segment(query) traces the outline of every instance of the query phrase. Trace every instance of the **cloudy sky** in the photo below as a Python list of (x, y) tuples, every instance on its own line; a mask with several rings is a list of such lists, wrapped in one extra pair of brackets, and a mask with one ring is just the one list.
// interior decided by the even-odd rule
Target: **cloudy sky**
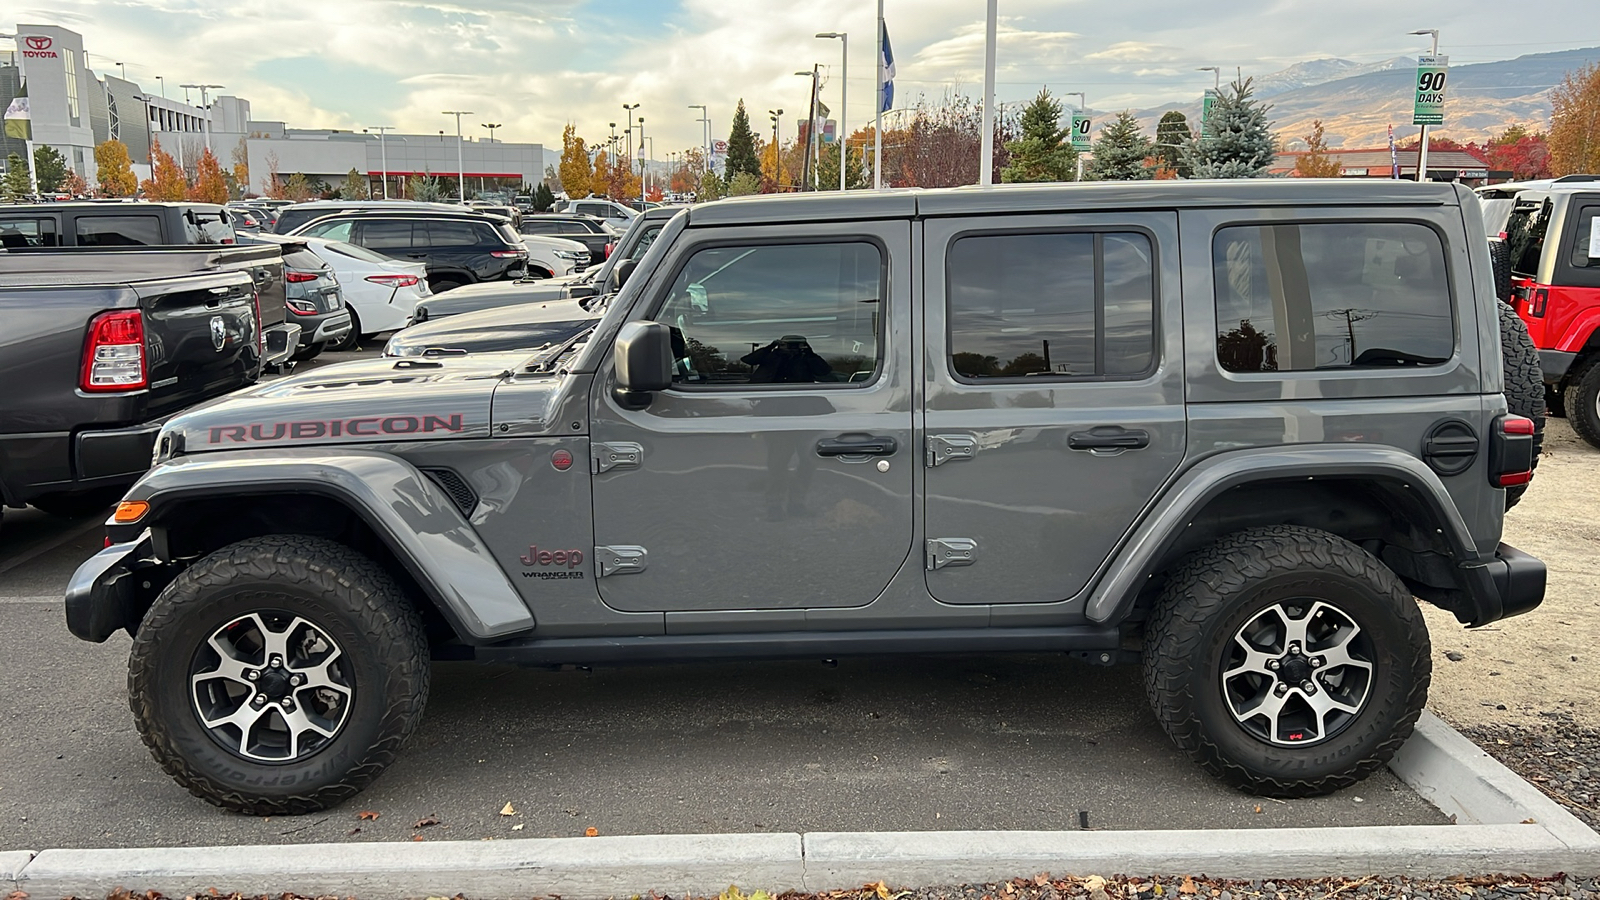
[[(468, 128), (483, 135), (483, 122), (504, 123), (498, 137), (556, 145), (568, 120), (592, 141), (624, 115), (620, 104), (638, 102), (658, 156), (699, 142), (700, 130), (687, 104), (708, 104), (716, 136), (725, 138), (735, 101), (743, 97), (761, 128), (768, 108), (803, 109), (808, 81), (792, 74), (820, 62), (828, 78), (823, 97), (838, 113), (840, 44), (811, 37), (820, 30), (849, 32), (851, 123), (859, 126), (870, 113), (874, 0), (225, 0), (20, 0), (5, 16), (23, 24), (59, 24), (84, 33), (93, 66), (105, 72), (124, 61), (128, 77), (156, 90), (156, 80), (217, 82), (251, 101), (255, 118), (286, 120), (291, 126), (348, 128), (382, 124), (425, 133), (455, 127), (439, 110), (474, 109)], [(1308, 2), (1304, 0), (1000, 0), (998, 100), (1023, 100), (1046, 84), (1054, 92), (1083, 90), (1093, 109), (1110, 110), (1192, 100), (1212, 79), (1194, 67), (1214, 64), (1260, 76), (1302, 60), (1334, 56), (1365, 63), (1426, 50), (1426, 40), (1406, 32), (1437, 27), (1454, 65), (1600, 44), (1600, 19), (1591, 0), (1450, 0)], [(984, 0), (886, 0), (886, 17), (898, 65), (896, 106), (953, 89), (981, 93)]]

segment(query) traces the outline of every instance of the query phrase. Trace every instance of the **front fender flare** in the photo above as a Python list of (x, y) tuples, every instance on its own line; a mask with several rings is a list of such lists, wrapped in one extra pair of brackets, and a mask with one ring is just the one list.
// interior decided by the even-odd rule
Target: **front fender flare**
[(1116, 623), (1128, 615), (1146, 581), (1166, 553), (1175, 545), (1190, 521), (1211, 501), (1229, 489), (1254, 482), (1341, 477), (1379, 479), (1402, 485), (1428, 507), (1458, 566), (1481, 564), (1481, 558), (1467, 524), (1436, 474), (1417, 458), (1397, 449), (1376, 445), (1309, 445), (1232, 451), (1204, 459), (1180, 475), (1115, 554), (1107, 575), (1096, 587), (1086, 605), (1085, 616), (1095, 623)]
[(273, 450), (231, 451), (180, 457), (151, 470), (129, 490), (126, 500), (147, 500), (152, 506), (146, 522), (160, 522), (163, 510), (184, 499), (290, 493), (320, 495), (340, 502), (376, 533), (462, 637), (468, 643), (487, 643), (534, 629), (534, 617), (495, 560), (492, 552), (449, 499), (410, 464), (392, 455), (372, 451), (282, 448)]

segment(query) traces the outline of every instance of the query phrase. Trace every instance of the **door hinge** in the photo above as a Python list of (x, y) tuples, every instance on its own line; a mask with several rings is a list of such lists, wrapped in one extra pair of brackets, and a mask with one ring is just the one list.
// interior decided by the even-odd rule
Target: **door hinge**
[(639, 468), (642, 464), (644, 451), (641, 444), (630, 442), (615, 442), (611, 443), (591, 443), (591, 472), (596, 475), (620, 468)]
[(595, 547), (597, 578), (643, 572), (647, 567), (647, 549), (641, 546), (627, 545)]
[(958, 434), (930, 435), (926, 438), (926, 465), (931, 468), (953, 460), (970, 460), (975, 457), (978, 447), (977, 441), (973, 436)]
[(949, 567), (972, 566), (976, 560), (977, 541), (966, 538), (944, 538), (942, 539), (927, 539), (926, 544), (926, 567), (928, 571)]

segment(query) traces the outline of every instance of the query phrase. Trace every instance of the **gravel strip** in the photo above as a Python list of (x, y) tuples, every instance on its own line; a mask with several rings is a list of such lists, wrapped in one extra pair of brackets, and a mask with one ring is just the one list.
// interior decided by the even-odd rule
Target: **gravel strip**
[[(1053, 877), (1044, 873), (999, 883), (903, 889), (877, 882), (858, 889), (809, 894), (794, 892), (772, 895), (760, 890), (742, 891), (735, 886), (714, 897), (681, 900), (1069, 900), (1287, 900), (1535, 900), (1559, 897), (1575, 900), (1600, 900), (1600, 878), (1559, 874), (1549, 878), (1523, 875), (1467, 876), (1438, 880), (1374, 876), (1304, 880), (1215, 880), (1197, 876), (1150, 878), (1122, 876)], [(239, 894), (225, 895), (213, 893), (198, 900), (341, 900), (337, 897), (305, 898), (290, 894), (249, 898)], [(109, 894), (105, 900), (170, 900), (157, 893), (132, 893), (121, 890)], [(671, 896), (650, 892), (648, 900), (674, 900)], [(13, 893), (5, 900), (27, 900), (27, 894)], [(459, 893), (452, 900), (468, 900)], [(379, 900), (347, 897), (342, 900)]]
[(1502, 763), (1545, 793), (1590, 827), (1600, 831), (1600, 728), (1579, 726), (1566, 713), (1542, 713), (1549, 722), (1533, 726), (1492, 724), (1458, 727), (1460, 732)]

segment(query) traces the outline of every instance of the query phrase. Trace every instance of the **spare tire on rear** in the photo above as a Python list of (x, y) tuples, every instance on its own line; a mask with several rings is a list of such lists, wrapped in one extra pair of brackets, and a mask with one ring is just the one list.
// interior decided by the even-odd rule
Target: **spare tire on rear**
[(1497, 298), (1503, 303), (1510, 304), (1512, 295), (1512, 278), (1510, 252), (1509, 244), (1503, 240), (1491, 240), (1489, 243), (1492, 266), (1494, 286)]
[[(1523, 322), (1511, 306), (1502, 301), (1498, 305), (1504, 380), (1504, 393), (1510, 414), (1526, 417), (1534, 421), (1533, 466), (1537, 467), (1542, 447), (1546, 417), (1545, 388), (1538, 353)], [(1527, 489), (1526, 484), (1506, 488), (1507, 510), (1516, 505)]]

